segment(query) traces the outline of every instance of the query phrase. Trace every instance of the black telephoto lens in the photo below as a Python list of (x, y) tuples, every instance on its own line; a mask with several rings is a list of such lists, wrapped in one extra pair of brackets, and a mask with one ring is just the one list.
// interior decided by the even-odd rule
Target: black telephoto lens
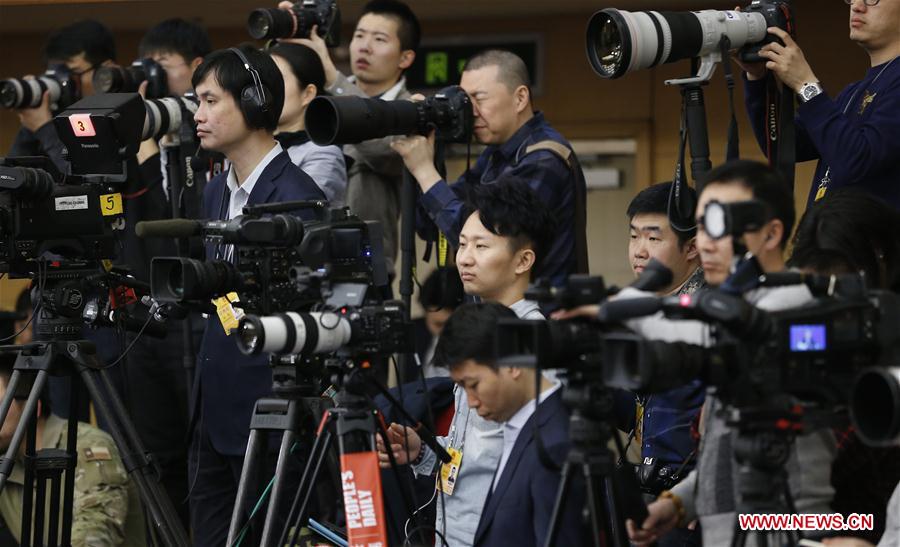
[(298, 31), (298, 23), (296, 15), (292, 10), (287, 10), (275, 8), (255, 9), (248, 15), (247, 27), (249, 34), (255, 39), (291, 38), (296, 36)]
[(311, 140), (319, 145), (338, 144), (354, 144), (391, 135), (404, 135), (418, 131), (418, 107), (414, 102), (401, 100), (393, 101), (355, 97), (328, 97), (318, 96), (311, 102), (305, 115), (305, 124)]

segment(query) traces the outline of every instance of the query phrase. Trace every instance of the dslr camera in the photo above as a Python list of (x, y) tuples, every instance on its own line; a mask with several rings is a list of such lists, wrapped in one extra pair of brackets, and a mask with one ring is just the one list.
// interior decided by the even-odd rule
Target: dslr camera
[(267, 8), (254, 10), (248, 15), (247, 28), (249, 33), (254, 39), (309, 38), (313, 26), (317, 26), (317, 34), (324, 39), (328, 47), (336, 47), (340, 42), (341, 17), (336, 0), (301, 0), (293, 3), (289, 9)]

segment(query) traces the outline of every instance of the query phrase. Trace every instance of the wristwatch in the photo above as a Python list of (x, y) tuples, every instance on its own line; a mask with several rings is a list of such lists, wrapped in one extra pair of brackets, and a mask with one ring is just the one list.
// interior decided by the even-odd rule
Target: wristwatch
[(800, 100), (803, 104), (807, 102), (824, 91), (819, 82), (807, 82), (802, 84), (798, 94)]

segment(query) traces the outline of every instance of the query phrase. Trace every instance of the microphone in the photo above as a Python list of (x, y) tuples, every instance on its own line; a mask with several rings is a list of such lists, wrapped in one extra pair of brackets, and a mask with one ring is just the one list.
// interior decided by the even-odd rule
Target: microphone
[(640, 290), (651, 292), (656, 292), (668, 286), (672, 282), (673, 276), (672, 271), (656, 259), (654, 258), (648, 262), (643, 271), (636, 281), (629, 286)]
[(135, 230), (137, 236), (142, 238), (153, 237), (169, 237), (182, 238), (200, 234), (203, 226), (201, 222), (185, 219), (173, 219), (169, 220), (143, 221), (136, 223)]

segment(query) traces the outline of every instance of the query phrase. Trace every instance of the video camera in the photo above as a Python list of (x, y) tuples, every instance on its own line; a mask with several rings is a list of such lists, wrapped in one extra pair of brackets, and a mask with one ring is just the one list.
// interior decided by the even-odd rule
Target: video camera
[(717, 343), (711, 347), (647, 340), (633, 334), (619, 332), (603, 336), (604, 383), (633, 391), (656, 392), (672, 389), (696, 377), (716, 387), (721, 398), (734, 407), (747, 407), (782, 393), (824, 411), (825, 415), (844, 412), (849, 405), (854, 424), (864, 440), (871, 444), (889, 443), (900, 434), (900, 334), (900, 295), (885, 291), (868, 291), (861, 276), (807, 276), (800, 274), (774, 274), (766, 282), (771, 285), (804, 283), (819, 295), (808, 304), (794, 309), (769, 313), (757, 309), (741, 297), (710, 290), (693, 296), (636, 299), (608, 302), (601, 307), (600, 319), (617, 321), (662, 311), (669, 318), (698, 320), (711, 325), (717, 334)]
[(391, 135), (427, 134), (434, 128), (438, 139), (448, 143), (465, 143), (471, 138), (473, 125), (473, 111), (469, 96), (458, 86), (449, 86), (420, 102), (403, 100), (389, 101), (351, 96), (317, 97), (310, 102), (305, 115), (305, 127), (312, 141), (321, 146), (333, 144), (354, 144)]
[(3, 236), (0, 240), (0, 270), (15, 278), (27, 278), (37, 273), (37, 261), (49, 256), (58, 261), (72, 261), (78, 264), (114, 258), (117, 251), (114, 230), (122, 228), (123, 214), (122, 198), (117, 188), (126, 180), (125, 160), (136, 152), (139, 142), (139, 120), (144, 115), (142, 102), (138, 94), (110, 94), (89, 97), (80, 101), (54, 119), (58, 134), (66, 146), (66, 154), (71, 164), (71, 174), (62, 174), (47, 157), (0, 158), (0, 224)]
[(250, 35), (255, 39), (302, 38), (309, 38), (313, 26), (317, 26), (317, 34), (324, 39), (328, 47), (337, 47), (340, 42), (341, 19), (336, 0), (303, 0), (293, 3), (290, 9), (268, 8), (253, 10), (248, 17), (247, 28)]
[[(210, 242), (217, 258), (205, 261), (180, 258), (156, 257), (151, 264), (151, 284), (153, 296), (157, 301), (205, 305), (210, 299), (236, 292), (240, 297), (240, 307), (247, 313), (266, 314), (304, 309), (323, 301), (322, 291), (335, 284), (348, 283), (374, 287), (386, 285), (387, 277), (381, 244), (381, 228), (378, 223), (363, 222), (346, 209), (322, 210), (320, 220), (305, 222), (292, 215), (276, 213), (311, 206), (324, 209), (324, 202), (289, 202), (245, 208), (245, 215), (228, 221), (206, 221), (177, 220), (144, 222), (137, 225), (138, 235), (143, 237), (162, 236), (177, 237), (202, 236)], [(234, 260), (227, 256), (234, 244)]]

